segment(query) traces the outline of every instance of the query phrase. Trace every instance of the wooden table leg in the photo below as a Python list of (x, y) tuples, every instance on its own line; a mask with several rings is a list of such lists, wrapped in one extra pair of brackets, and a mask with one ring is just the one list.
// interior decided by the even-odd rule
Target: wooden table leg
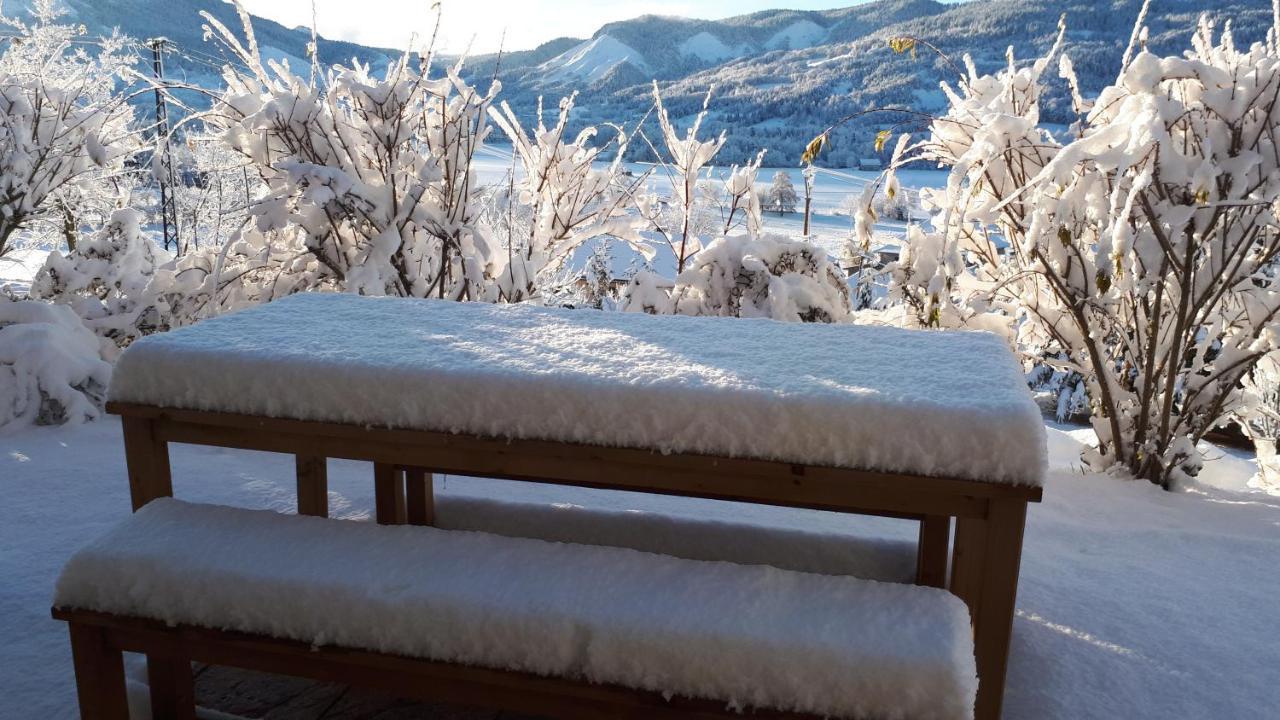
[(405, 478), (407, 513), (407, 520), (409, 524), (420, 525), (435, 525), (434, 509), (433, 475), (421, 468), (407, 467), (403, 469)]
[(172, 483), (167, 443), (159, 438), (154, 421), (150, 419), (125, 416), (121, 418), (123, 432), (128, 476), (133, 510), (136, 511), (152, 500), (161, 497), (172, 496)]
[(395, 465), (374, 462), (375, 490), (375, 503), (376, 521), (380, 524), (404, 524), (406, 520), (405, 485), (402, 471)]
[(986, 518), (957, 518), (950, 590), (968, 604), (974, 627), (975, 653), (979, 678), (975, 716), (976, 720), (995, 720), (1000, 717), (1004, 692), (1008, 657), (1014, 615), (1026, 510), (1026, 502), (1019, 500), (991, 499)]
[(327, 462), (325, 457), (312, 455), (296, 455), (297, 509), (298, 514), (324, 517), (328, 517), (327, 476)]
[(940, 588), (946, 587), (950, 539), (950, 516), (926, 516), (920, 520), (918, 543), (916, 584)]
[(129, 714), (122, 654), (119, 650), (111, 648), (107, 642), (106, 634), (101, 628), (84, 626), (72, 622), (69, 627), (81, 720), (129, 720)]
[(190, 661), (184, 658), (165, 657), (149, 654), (147, 660), (148, 682), (150, 693), (152, 716), (154, 720), (196, 720), (195, 709), (194, 682)]

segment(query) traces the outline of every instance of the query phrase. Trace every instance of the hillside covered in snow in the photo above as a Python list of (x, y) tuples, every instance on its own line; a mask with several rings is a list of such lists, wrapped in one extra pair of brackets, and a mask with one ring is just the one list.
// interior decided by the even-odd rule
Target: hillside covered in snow
[[(1067, 21), (1066, 52), (1074, 63), (1085, 91), (1096, 92), (1111, 82), (1141, 5), (1140, 0), (989, 0), (950, 4), (927, 0), (875, 0), (850, 7), (824, 11), (771, 10), (720, 20), (649, 16), (604, 25), (588, 40), (558, 39), (534, 51), (503, 56), (497, 75), (504, 83), (504, 95), (514, 108), (534, 108), (538, 94), (553, 98), (578, 90), (583, 123), (635, 121), (651, 106), (651, 80), (658, 80), (672, 116), (692, 116), (700, 107), (706, 91), (715, 88), (707, 130), (730, 132), (721, 159), (741, 162), (767, 147), (772, 165), (794, 164), (809, 139), (845, 115), (873, 108), (895, 107), (935, 112), (944, 109), (938, 82), (955, 78), (963, 56), (970, 53), (982, 73), (1004, 66), (1010, 45), (1020, 62), (1030, 61), (1050, 46), (1063, 13)], [(1150, 50), (1159, 54), (1182, 52), (1201, 12), (1231, 23), (1238, 43), (1259, 41), (1270, 22), (1270, 4), (1237, 0), (1155, 0), (1148, 18)], [(858, 159), (873, 155), (874, 133), (902, 122), (904, 116), (888, 113), (857, 120), (839, 132), (823, 163), (837, 167), (856, 167)], [(1042, 110), (1045, 122), (1068, 125), (1073, 119), (1066, 84), (1061, 82)], [(936, 45), (956, 66), (923, 47), (913, 56), (893, 54), (886, 40), (896, 36), (912, 36)], [(496, 56), (470, 59), (468, 75), (478, 78), (494, 75)]]
[[(808, 140), (845, 115), (873, 108), (908, 108), (930, 112), (944, 109), (938, 82), (954, 79), (964, 53), (972, 55), (980, 72), (990, 72), (1005, 64), (1008, 47), (1024, 62), (1049, 47), (1063, 13), (1068, 26), (1066, 49), (1088, 94), (1110, 83), (1140, 8), (1141, 0), (980, 0), (951, 4), (928, 0), (873, 0), (849, 7), (822, 11), (770, 10), (718, 20), (649, 15), (604, 25), (590, 38), (557, 38), (536, 48), (467, 58), (464, 76), (480, 85), (495, 77), (504, 84), (503, 96), (520, 115), (531, 118), (540, 95), (552, 102), (577, 90), (578, 124), (635, 123), (652, 105), (651, 81), (658, 80), (673, 118), (693, 116), (709, 88), (715, 88), (706, 130), (730, 132), (720, 160), (743, 163), (761, 149), (768, 149), (770, 165), (794, 165)], [(62, 0), (74, 20), (85, 25), (90, 35), (108, 34), (113, 27), (139, 40), (164, 35), (176, 45), (165, 61), (171, 78), (207, 87), (218, 86), (217, 62), (228, 59), (201, 37), (200, 10), (208, 11), (228, 26), (239, 27), (233, 6), (221, 0), (122, 0), (108, 4), (89, 0)], [(1243, 0), (1155, 0), (1148, 18), (1150, 50), (1162, 54), (1182, 51), (1201, 12), (1231, 23), (1238, 43), (1258, 41), (1271, 20), (1269, 3)], [(873, 136), (905, 120), (901, 114), (878, 113), (856, 120), (838, 131), (820, 163), (834, 167), (856, 167), (859, 159), (874, 157)], [(310, 30), (254, 18), (264, 57), (287, 60), (294, 68), (305, 68)], [(349, 63), (353, 58), (380, 69), (396, 51), (320, 38), (319, 56), (323, 64)], [(1066, 125), (1073, 119), (1065, 83), (1060, 82), (1041, 112), (1045, 122)], [(886, 39), (911, 35), (936, 45), (955, 65), (921, 46), (915, 56), (893, 54)], [(636, 159), (646, 159), (644, 143), (631, 145)]]
[[(232, 4), (219, 0), (58, 0), (54, 5), (67, 11), (67, 20), (84, 25), (88, 36), (107, 36), (115, 30), (139, 42), (162, 37), (171, 42), (171, 49), (164, 57), (166, 76), (174, 81), (209, 88), (221, 87), (220, 64), (235, 61), (203, 37), (201, 12), (208, 12), (227, 27), (240, 28), (240, 21)], [(302, 27), (289, 28), (268, 19), (254, 16), (253, 24), (264, 58), (288, 62), (293, 68), (306, 68), (309, 62), (306, 48), (311, 39), (310, 29)], [(317, 42), (318, 56), (323, 64), (349, 64), (353, 58), (377, 68), (385, 67), (389, 59), (397, 56), (397, 51), (371, 47), (320, 37)], [(17, 16), (34, 5), (32, 0), (18, 0), (3, 3), (5, 14)], [(194, 96), (190, 100), (203, 104), (208, 101)], [(151, 71), (149, 65), (138, 70)]]

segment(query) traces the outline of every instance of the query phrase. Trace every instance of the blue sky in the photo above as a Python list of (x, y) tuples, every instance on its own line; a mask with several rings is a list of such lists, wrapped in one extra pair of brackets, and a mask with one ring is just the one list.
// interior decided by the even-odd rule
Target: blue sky
[[(447, 52), (461, 52), (470, 44), (473, 53), (496, 51), (506, 30), (505, 47), (510, 50), (527, 49), (558, 36), (588, 37), (604, 23), (649, 14), (656, 14), (715, 19), (780, 7), (795, 9), (822, 9), (860, 4), (861, 0), (632, 0), (624, 2), (603, 0), (443, 0), (442, 46)], [(432, 0), (315, 0), (317, 27), (323, 36), (378, 46), (404, 48), (412, 35), (429, 36), (433, 20)], [(242, 0), (250, 12), (291, 26), (311, 24), (312, 0)]]

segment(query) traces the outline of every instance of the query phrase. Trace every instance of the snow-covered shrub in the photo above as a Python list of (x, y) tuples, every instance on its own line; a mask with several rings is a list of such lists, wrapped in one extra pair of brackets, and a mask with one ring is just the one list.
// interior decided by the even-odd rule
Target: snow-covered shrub
[[(916, 321), (927, 325), (1009, 326), (1026, 357), (1071, 372), (1084, 378), (1099, 446), (1087, 459), (1096, 467), (1115, 467), (1166, 487), (1199, 471), (1198, 441), (1247, 401), (1239, 383), (1278, 343), (1280, 296), (1270, 269), (1280, 251), (1280, 117), (1274, 99), (1280, 91), (1280, 52), (1274, 27), (1267, 42), (1237, 48), (1228, 29), (1215, 40), (1212, 23), (1202, 18), (1185, 57), (1158, 57), (1144, 50), (1127, 55), (1115, 82), (1092, 101), (1081, 96), (1069, 61), (1058, 64), (1083, 116), (1064, 141), (1040, 127), (1039, 104), (1047, 72), (1062, 43), (1028, 66), (1013, 63), (995, 75), (980, 75), (966, 57), (967, 72), (956, 89), (944, 84), (950, 110), (932, 122), (929, 137), (904, 153), (900, 142), (893, 164), (923, 159), (951, 168), (946, 189), (924, 195), (934, 214), (931, 229), (912, 228), (902, 260), (894, 270), (895, 293), (913, 308)], [(872, 208), (866, 207), (859, 231), (868, 236)]]
[(839, 322), (847, 320), (851, 312), (848, 278), (824, 251), (806, 242), (789, 240), (777, 235), (720, 237), (711, 243), (694, 258), (690, 267), (678, 276), (671, 297), (672, 312), (677, 314), (746, 317), (765, 317), (781, 320), (815, 322)]
[[(737, 227), (743, 226), (750, 235), (757, 236), (763, 232), (763, 208), (759, 194), (755, 190), (758, 173), (766, 152), (761, 150), (752, 161), (740, 166), (733, 166), (724, 183), (724, 191), (727, 198), (727, 210), (721, 234), (727, 235)], [(741, 213), (741, 220), (737, 219)]]
[(136, 321), (137, 328), (144, 334), (183, 326), (226, 312), (267, 302), (301, 291), (338, 291), (343, 289), (334, 275), (321, 265), (310, 251), (249, 227), (219, 247), (207, 246), (184, 254), (158, 267), (146, 289), (145, 301)]
[(496, 299), (494, 276), (499, 249), (480, 229), (473, 159), (490, 131), (487, 110), (499, 86), (496, 82), (482, 94), (462, 80), (457, 66), (435, 80), (420, 73), (417, 62), (406, 53), (378, 78), (366, 66), (335, 67), (326, 74), (322, 88), (295, 74), (285, 63), (263, 63), (247, 13), (237, 4), (243, 22), (244, 42), (206, 12), (206, 31), (224, 43), (243, 65), (224, 68), (227, 89), (209, 123), (221, 127), (225, 141), (254, 165), (269, 187), (269, 193), (250, 208), (258, 231), (270, 234), (270, 244), (310, 255), (322, 270), (317, 276), (353, 292), (461, 299)]
[(153, 243), (142, 234), (140, 226), (144, 219), (141, 213), (130, 208), (114, 211), (105, 227), (94, 235), (79, 242), (66, 255), (53, 251), (34, 279), (30, 292), (31, 297), (68, 305), (99, 335), (110, 340), (118, 347), (125, 346), (139, 335), (138, 314), (144, 305), (144, 294), (157, 266)]
[(16, 301), (0, 296), (0, 431), (35, 424), (78, 423), (98, 417), (110, 377), (111, 367), (102, 357), (100, 341), (69, 307), (35, 300)]
[(1052, 415), (1057, 422), (1087, 423), (1090, 413), (1088, 394), (1085, 382), (1081, 374), (1072, 370), (1055, 369), (1047, 362), (1034, 363), (1027, 375), (1027, 381), (1042, 411)]
[(119, 196), (127, 183), (119, 174), (125, 155), (133, 148), (132, 111), (126, 96), (116, 88), (133, 61), (126, 38), (114, 36), (93, 44), (79, 40), (80, 28), (56, 23), (62, 12), (49, 0), (38, 0), (32, 5), (33, 23), (0, 15), (0, 25), (11, 33), (0, 56), (0, 257), (10, 250), (17, 232), (41, 230), (74, 245), (82, 225), (102, 220), (123, 201)]
[(1243, 404), (1235, 419), (1245, 434), (1253, 443), (1256, 451), (1260, 484), (1265, 488), (1280, 488), (1280, 455), (1277, 451), (1277, 444), (1280, 439), (1280, 352), (1273, 352), (1264, 357), (1242, 381), (1242, 386), (1253, 402)]
[[(571, 140), (566, 135), (574, 100), (572, 95), (561, 101), (556, 126), (545, 127), (541, 105), (538, 109), (538, 126), (532, 134), (527, 134), (506, 102), (490, 110), (491, 117), (512, 141), (515, 155), (525, 171), (516, 186), (519, 196), (506, 199), (526, 206), (531, 220), (526, 234), (515, 238), (513, 227), (508, 227), (506, 271), (497, 273), (501, 297), (514, 303), (535, 295), (540, 274), (557, 271), (583, 242), (606, 234), (631, 242), (634, 247), (650, 256), (652, 252), (636, 232), (636, 218), (627, 213), (629, 196), (620, 172), (627, 144), (627, 134), (618, 127), (616, 140), (604, 145), (592, 145), (597, 128), (586, 127)], [(602, 168), (594, 166), (610, 145), (616, 143), (613, 160)]]
[(907, 188), (894, 188), (892, 192), (886, 191), (877, 194), (873, 200), (873, 207), (878, 218), (902, 221), (910, 221), (919, 214), (915, 209), (918, 202), (917, 194)]
[(671, 297), (672, 282), (653, 272), (648, 270), (640, 270), (633, 275), (622, 294), (620, 309), (626, 312), (644, 312), (650, 314), (670, 314), (672, 306)]

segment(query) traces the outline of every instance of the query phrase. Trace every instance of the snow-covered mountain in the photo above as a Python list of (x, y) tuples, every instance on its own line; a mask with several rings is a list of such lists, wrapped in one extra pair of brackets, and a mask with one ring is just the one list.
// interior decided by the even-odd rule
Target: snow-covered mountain
[[(951, 63), (924, 49), (914, 57), (892, 54), (885, 40), (896, 35), (912, 35), (932, 42), (956, 64), (965, 53), (972, 55), (980, 70), (989, 71), (1004, 65), (1006, 48), (1012, 45), (1018, 58), (1027, 61), (1049, 47), (1062, 12), (1068, 17), (1067, 49), (1085, 87), (1094, 92), (1112, 80), (1142, 0), (974, 0), (953, 5), (930, 0), (873, 0), (851, 7), (822, 11), (770, 10), (715, 21), (650, 15), (604, 25), (590, 38), (557, 38), (535, 49), (469, 58), (465, 74), (484, 85), (495, 73), (504, 85), (503, 97), (521, 114), (532, 115), (540, 94), (550, 101), (577, 90), (580, 123), (635, 122), (651, 105), (651, 80), (658, 80), (673, 118), (689, 117), (699, 109), (708, 87), (716, 88), (706, 131), (729, 130), (729, 140), (719, 160), (740, 161), (767, 147), (770, 165), (791, 165), (810, 138), (841, 117), (868, 108), (903, 107), (932, 111), (943, 107), (938, 82), (956, 76)], [(92, 35), (106, 33), (114, 26), (137, 38), (167, 35), (179, 48), (168, 60), (169, 74), (199, 84), (215, 85), (217, 48), (202, 40), (198, 10), (207, 10), (229, 25), (238, 25), (233, 7), (222, 0), (61, 0)], [(1200, 13), (1207, 12), (1223, 21), (1232, 20), (1237, 42), (1260, 40), (1272, 21), (1266, 0), (1155, 0), (1148, 21), (1151, 49), (1163, 53), (1182, 53)], [(894, 125), (893, 117), (872, 114), (838, 132), (825, 162), (846, 167), (871, 154), (876, 131)], [(257, 18), (254, 26), (266, 54), (303, 65), (309, 31)], [(326, 63), (349, 62), (352, 57), (379, 67), (396, 52), (338, 41), (321, 40), (320, 57)], [(1046, 100), (1041, 114), (1047, 122), (1066, 123), (1072, 119), (1065, 90)]]
[[(740, 162), (764, 147), (769, 149), (771, 165), (795, 163), (806, 141), (839, 118), (868, 108), (905, 107), (935, 112), (944, 105), (938, 82), (956, 76), (951, 63), (922, 48), (915, 57), (894, 54), (887, 46), (889, 36), (911, 35), (930, 41), (957, 64), (965, 53), (972, 55), (980, 70), (991, 71), (1003, 65), (1009, 45), (1020, 60), (1031, 60), (1051, 44), (1062, 12), (1068, 17), (1067, 49), (1087, 90), (1097, 91), (1112, 79), (1142, 0), (979, 0), (949, 5), (931, 0), (874, 0), (853, 7), (824, 11), (771, 10), (716, 21), (654, 16), (607, 24), (586, 41), (557, 40), (556, 52), (534, 51), (535, 64), (514, 53), (503, 57), (500, 71), (505, 97), (516, 109), (533, 109), (538, 94), (553, 98), (577, 89), (582, 122), (633, 121), (644, 115), (651, 102), (650, 81), (658, 79), (673, 118), (695, 114), (709, 86), (715, 89), (706, 131), (729, 130), (729, 141), (719, 159)], [(1155, 0), (1148, 21), (1151, 49), (1163, 53), (1182, 53), (1202, 11), (1232, 24), (1238, 42), (1260, 40), (1271, 23), (1270, 4), (1261, 0)], [(873, 154), (873, 135), (902, 116), (872, 115), (839, 131), (826, 162), (847, 167)], [(1045, 121), (1064, 124), (1073, 120), (1064, 84), (1044, 105)], [(471, 58), (470, 73), (478, 79), (493, 74), (493, 57)]]
[(538, 66), (547, 81), (566, 83), (586, 83), (590, 85), (607, 77), (623, 64), (628, 64), (642, 73), (650, 73), (650, 65), (639, 52), (607, 34), (601, 34), (578, 44)]
[[(201, 11), (206, 11), (238, 33), (240, 23), (233, 5), (222, 0), (59, 0), (58, 4), (68, 12), (66, 21), (83, 24), (89, 36), (108, 35), (115, 29), (139, 41), (155, 37), (165, 37), (173, 43), (173, 50), (165, 55), (166, 73), (170, 78), (212, 88), (219, 83), (219, 63), (223, 56), (218, 46), (203, 39)], [(253, 24), (264, 57), (287, 61), (295, 68), (308, 66), (305, 47), (310, 40), (309, 28), (289, 28), (268, 19), (254, 17)], [(348, 63), (355, 58), (374, 67), (385, 66), (389, 59), (397, 55), (396, 51), (319, 38), (318, 57), (325, 63)], [(30, 0), (11, 0), (3, 4), (4, 14), (21, 16), (31, 5)]]

